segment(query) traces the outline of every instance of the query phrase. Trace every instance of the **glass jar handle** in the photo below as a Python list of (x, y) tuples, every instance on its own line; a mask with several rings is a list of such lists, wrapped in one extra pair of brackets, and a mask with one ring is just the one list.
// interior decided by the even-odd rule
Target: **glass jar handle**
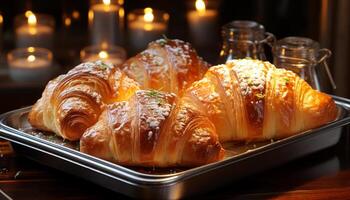
[(334, 90), (335, 88), (336, 90), (336, 85), (331, 73), (329, 67), (327, 63), (327, 57), (328, 59), (331, 55), (332, 54), (330, 50), (325, 48), (323, 48), (319, 50), (319, 53), (322, 54), (320, 58), (317, 62), (319, 64), (321, 64), (321, 62), (324, 66), (329, 79), (331, 84)]
[(259, 41), (261, 43), (265, 43), (271, 47), (272, 48), (273, 48), (276, 42), (276, 38), (273, 34), (269, 32), (266, 32), (264, 33), (265, 37), (263, 40)]
[[(272, 52), (274, 47), (274, 46), (276, 42), (276, 38), (272, 33), (266, 32), (264, 34), (264, 39), (258, 41), (256, 40), (255, 39), (254, 44), (257, 48), (257, 46), (264, 46), (262, 45), (267, 44), (271, 49)], [(264, 54), (264, 58), (262, 59), (266, 60), (265, 51)]]

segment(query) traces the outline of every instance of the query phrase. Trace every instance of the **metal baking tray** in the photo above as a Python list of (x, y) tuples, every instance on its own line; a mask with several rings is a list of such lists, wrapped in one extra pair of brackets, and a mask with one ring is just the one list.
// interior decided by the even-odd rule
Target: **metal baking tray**
[(12, 141), (16, 152), (24, 155), (31, 159), (52, 167), (83, 178), (107, 188), (131, 197), (142, 198), (156, 198), (160, 199), (171, 198), (178, 198), (205, 192), (236, 180), (284, 163), (334, 145), (339, 141), (342, 127), (350, 123), (350, 100), (341, 97), (333, 96), (339, 109), (338, 118), (334, 121), (327, 124), (321, 127), (306, 131), (296, 135), (280, 140), (254, 144), (223, 144), (228, 149), (226, 158), (221, 161), (190, 169), (163, 169), (131, 168), (125, 167), (87, 155), (78, 151), (74, 145), (66, 141), (51, 140), (50, 137), (42, 133), (34, 133), (27, 121), (27, 115), (30, 107), (16, 110), (0, 115), (0, 137)]

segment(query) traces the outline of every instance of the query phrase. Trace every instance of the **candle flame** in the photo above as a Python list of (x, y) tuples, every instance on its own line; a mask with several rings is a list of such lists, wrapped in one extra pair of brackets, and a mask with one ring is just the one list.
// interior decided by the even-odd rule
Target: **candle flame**
[(33, 14), (35, 13), (30, 13), (30, 15), (28, 17), (28, 24), (31, 25), (36, 25), (37, 23), (37, 19), (35, 15)]
[(124, 3), (124, 0), (118, 0), (118, 4), (121, 5), (125, 4)]
[(25, 12), (25, 17), (28, 18), (29, 18), (30, 15), (33, 15), (33, 12), (29, 10)]
[(0, 13), (0, 24), (4, 23), (3, 22), (3, 17)]
[(28, 52), (33, 53), (35, 50), (35, 48), (33, 47), (29, 47), (27, 48)]
[(109, 0), (103, 0), (103, 4), (106, 5), (110, 5), (111, 3), (111, 1)]
[(108, 47), (108, 43), (105, 41), (104, 40), (101, 44), (101, 48), (103, 49), (107, 49)]
[(170, 20), (169, 19), (169, 14), (168, 13), (164, 13), (163, 15), (163, 19), (166, 21)]
[(119, 15), (122, 19), (125, 15), (125, 12), (123, 8), (121, 7), (119, 10)]
[(74, 10), (72, 13), (73, 20), (74, 19), (79, 19), (80, 15), (79, 11)]
[(27, 61), (30, 62), (34, 62), (36, 58), (34, 55), (30, 55), (27, 57)]
[(203, 0), (196, 0), (195, 4), (196, 10), (200, 12), (204, 12), (206, 10), (206, 6)]
[(153, 9), (148, 7), (144, 9), (144, 21), (147, 22), (152, 22), (154, 20)]
[(108, 58), (108, 53), (105, 51), (100, 51), (98, 55), (100, 59), (104, 59)]
[(151, 31), (153, 29), (153, 25), (151, 24), (144, 24), (144, 29), (147, 31)]
[(93, 22), (94, 14), (92, 10), (89, 10), (88, 13), (88, 19), (91, 24), (92, 20)]
[(66, 17), (64, 21), (65, 26), (70, 26), (71, 24), (71, 19), (68, 17)]

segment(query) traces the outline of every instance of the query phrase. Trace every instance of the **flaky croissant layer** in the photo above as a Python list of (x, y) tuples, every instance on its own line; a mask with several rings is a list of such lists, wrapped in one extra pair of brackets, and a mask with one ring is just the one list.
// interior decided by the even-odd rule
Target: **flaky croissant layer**
[(179, 97), (168, 93), (152, 90), (141, 90), (138, 84), (113, 66), (100, 62), (84, 63), (76, 67), (67, 73), (49, 82), (44, 91), (42, 96), (33, 107), (29, 115), (29, 121), (33, 127), (43, 130), (51, 131), (69, 140), (80, 140), (80, 151), (123, 165), (168, 167), (175, 166), (196, 166), (221, 160), (224, 156), (224, 150), (220, 143), (228, 141), (253, 141), (283, 138), (322, 125), (335, 119), (337, 115), (336, 105), (330, 96), (312, 89), (307, 83), (292, 72), (282, 69), (278, 69), (270, 63), (249, 59), (231, 60), (223, 65), (214, 66), (207, 71), (202, 79), (193, 83), (189, 88), (183, 90)]
[(284, 69), (280, 69), (269, 63), (257, 60), (247, 59), (231, 60), (223, 65), (214, 66), (208, 70), (203, 79), (194, 83), (185, 93), (184, 96), (189, 101), (196, 102), (200, 111), (205, 113), (215, 125), (221, 142), (227, 141), (242, 140), (248, 141), (263, 140), (282, 138), (313, 128), (320, 126), (335, 119), (337, 115), (337, 109), (335, 103), (329, 95), (320, 92), (313, 89), (302, 79), (292, 72)]
[(183, 101), (177, 101), (175, 95), (156, 91), (139, 90), (135, 94), (129, 101), (115, 103), (107, 106), (97, 123), (85, 132), (80, 141), (80, 151), (123, 165), (168, 167), (173, 166), (196, 166), (220, 160), (224, 155), (224, 151), (219, 142), (215, 130), (214, 126), (207, 117), (196, 111), (191, 102)]
[(126, 100), (139, 88), (138, 84), (129, 78), (115, 67), (109, 64), (99, 61), (95, 62), (82, 63), (71, 70), (67, 73), (56, 78), (48, 83), (40, 99), (35, 104), (29, 114), (28, 120), (32, 126), (41, 130), (49, 131), (53, 132), (62, 137), (69, 140), (79, 140), (85, 130), (96, 122), (100, 114), (106, 105), (112, 102)]
[(176, 39), (160, 39), (150, 43), (146, 49), (135, 56), (127, 60), (121, 67), (121, 68), (128, 76), (136, 81), (140, 84), (142, 89), (151, 89), (180, 94), (195, 81), (201, 79), (209, 67), (210, 65), (204, 61), (201, 57), (198, 56), (194, 48), (189, 43)]

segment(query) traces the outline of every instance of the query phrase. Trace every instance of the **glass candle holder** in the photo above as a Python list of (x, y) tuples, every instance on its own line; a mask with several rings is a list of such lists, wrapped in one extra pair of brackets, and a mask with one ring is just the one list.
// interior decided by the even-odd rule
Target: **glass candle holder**
[(107, 44), (108, 45), (113, 45), (117, 44), (119, 45), (123, 44), (124, 30), (124, 10), (122, 6), (119, 1), (113, 0), (93, 0), (90, 7), (88, 16), (89, 20), (90, 32), (91, 36), (92, 44), (97, 45)]
[(91, 62), (95, 61), (100, 60), (111, 63), (116, 66), (120, 66), (126, 59), (126, 52), (122, 47), (116, 46), (112, 46), (102, 47), (98, 45), (92, 45), (94, 46), (89, 46), (81, 50), (80, 55), (81, 61), (84, 62)]
[(7, 60), (9, 67), (10, 76), (14, 81), (23, 82), (45, 82), (51, 78), (52, 70), (52, 58), (53, 56), (50, 50), (43, 48), (30, 47), (26, 48), (18, 48), (11, 51), (7, 54)]
[(211, 2), (200, 0), (195, 1), (190, 1), (191, 3), (190, 9), (187, 13), (187, 19), (189, 27), (190, 36), (195, 46), (205, 46), (209, 45), (214, 42), (217, 38), (218, 26), (217, 28), (218, 11), (214, 7), (213, 3)]
[(42, 47), (52, 49), (53, 45), (54, 24), (54, 20), (52, 16), (47, 15), (43, 14), (35, 14), (28, 10), (25, 14), (16, 16), (14, 24), (15, 29), (16, 41), (16, 45), (18, 48), (29, 47)]
[(130, 50), (134, 53), (138, 52), (146, 48), (149, 42), (153, 41), (160, 38), (162, 34), (164, 34), (167, 30), (168, 22), (169, 18), (169, 14), (163, 11), (157, 10), (150, 8), (143, 9), (139, 9), (135, 10), (128, 14), (128, 22), (129, 42)]

